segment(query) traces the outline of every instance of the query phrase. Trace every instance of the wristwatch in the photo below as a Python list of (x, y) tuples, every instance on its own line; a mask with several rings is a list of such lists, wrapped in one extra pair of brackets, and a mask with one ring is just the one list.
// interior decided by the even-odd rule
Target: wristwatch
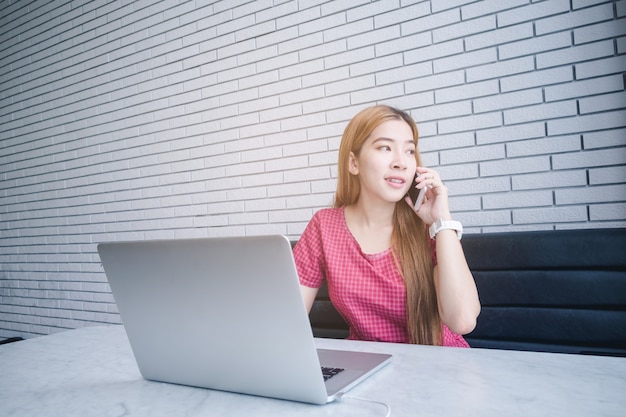
[(446, 230), (450, 229), (456, 231), (459, 240), (461, 239), (463, 231), (463, 227), (461, 223), (457, 221), (449, 220), (445, 220), (439, 219), (430, 226), (429, 230), (430, 238), (435, 240), (436, 235), (442, 230)]

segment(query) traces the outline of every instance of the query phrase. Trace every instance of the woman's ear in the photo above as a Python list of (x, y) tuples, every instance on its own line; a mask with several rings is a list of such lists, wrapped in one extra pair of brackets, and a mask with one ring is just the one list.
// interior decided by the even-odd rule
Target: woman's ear
[(350, 152), (348, 164), (349, 164), (349, 172), (353, 175), (357, 175), (359, 174), (358, 161), (356, 157), (353, 152)]

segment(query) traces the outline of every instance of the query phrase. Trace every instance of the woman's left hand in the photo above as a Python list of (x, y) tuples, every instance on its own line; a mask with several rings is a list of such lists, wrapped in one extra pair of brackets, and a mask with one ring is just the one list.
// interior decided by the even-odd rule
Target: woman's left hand
[[(448, 196), (448, 192), (447, 188), (443, 183), (438, 173), (431, 169), (423, 167), (417, 167), (416, 188), (420, 189), (427, 187), (424, 200), (416, 212), (417, 215), (421, 218), (424, 223), (429, 225), (440, 219), (449, 220), (451, 217), (449, 209)], [(405, 201), (413, 208), (410, 198), (406, 197)]]

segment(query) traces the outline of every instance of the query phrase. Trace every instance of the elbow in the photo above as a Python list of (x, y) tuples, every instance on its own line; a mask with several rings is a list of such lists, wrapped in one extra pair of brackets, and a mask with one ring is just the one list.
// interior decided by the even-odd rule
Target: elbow
[(476, 318), (470, 319), (459, 320), (452, 326), (448, 326), (452, 332), (461, 335), (465, 335), (472, 332), (476, 326)]
[(460, 335), (464, 335), (470, 333), (475, 329), (477, 322), (477, 318), (480, 312), (480, 306), (477, 312), (469, 312), (459, 315), (453, 319), (448, 321), (444, 321), (444, 322), (452, 332)]

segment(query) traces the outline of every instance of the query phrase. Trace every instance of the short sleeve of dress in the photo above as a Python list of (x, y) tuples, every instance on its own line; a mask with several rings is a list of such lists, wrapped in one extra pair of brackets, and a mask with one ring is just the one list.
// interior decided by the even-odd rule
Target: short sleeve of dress
[(301, 285), (313, 288), (319, 288), (322, 284), (324, 277), (325, 263), (323, 253), (320, 219), (317, 213), (310, 221), (304, 231), (294, 248), (294, 258)]

